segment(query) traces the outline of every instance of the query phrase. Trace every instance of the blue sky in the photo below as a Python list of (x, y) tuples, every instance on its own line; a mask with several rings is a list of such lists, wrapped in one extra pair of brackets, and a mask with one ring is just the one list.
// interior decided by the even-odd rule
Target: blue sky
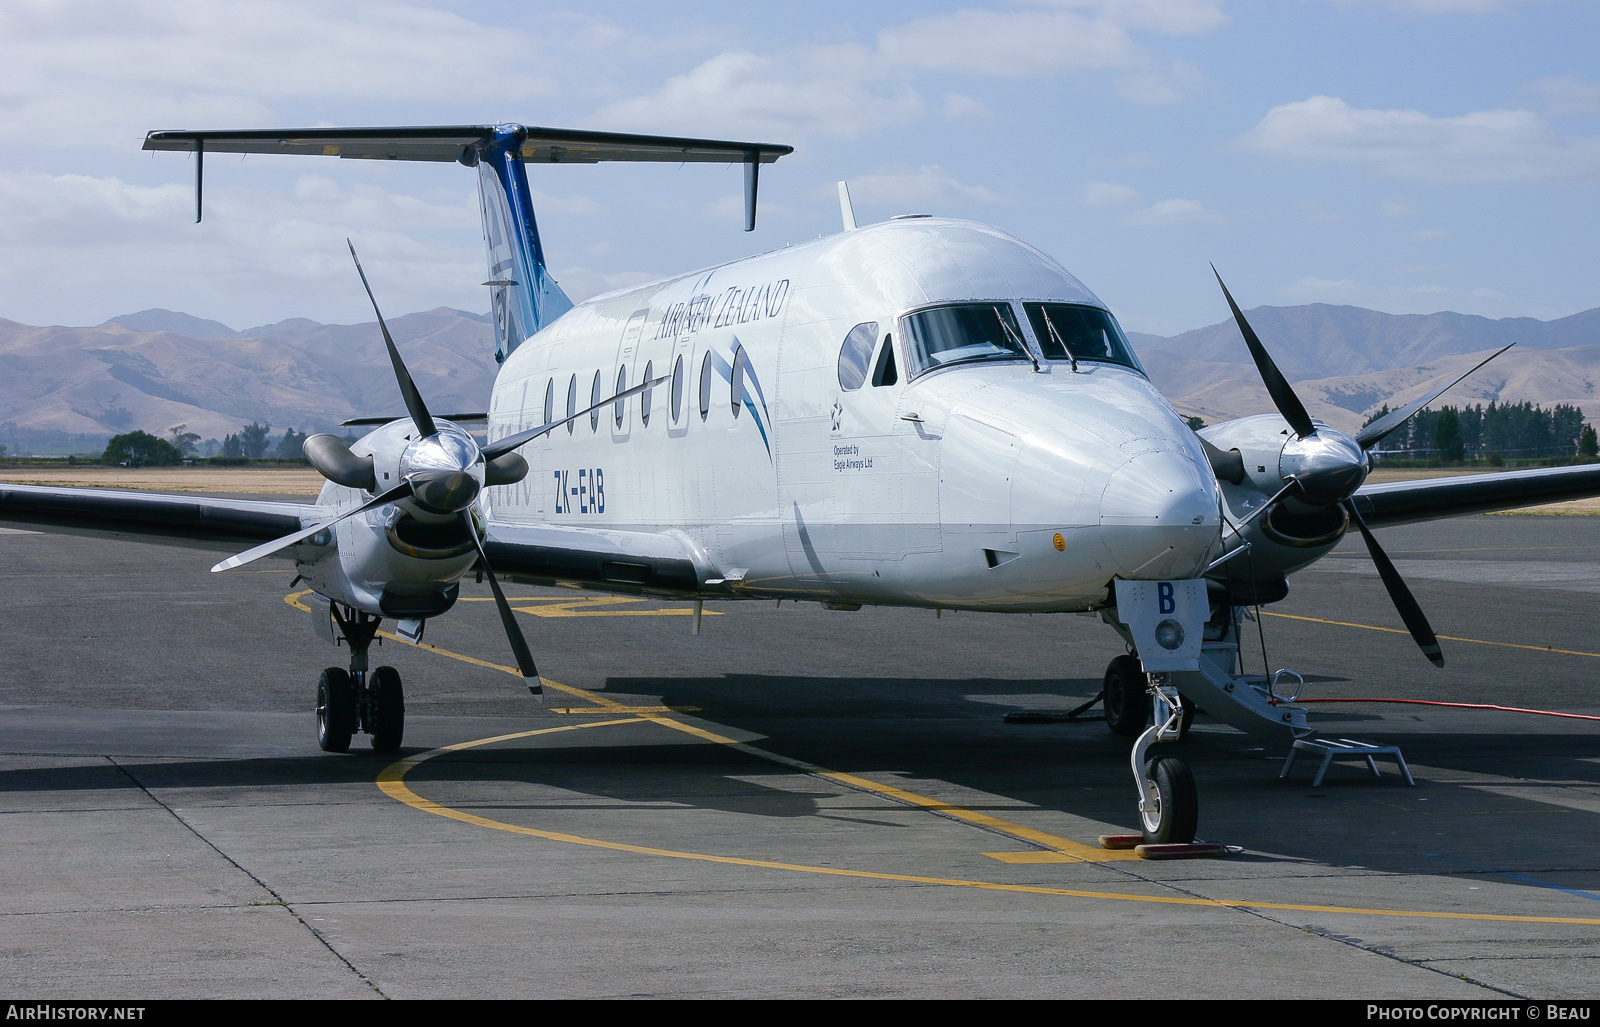
[(88, 324), (143, 307), (170, 307), (243, 327), (299, 316), (347, 323), (367, 317), (342, 238), (354, 236), (386, 310), (488, 307), (472, 174), (458, 167), (269, 157), (207, 161), (207, 222), (193, 226), (190, 158), (138, 150), (146, 129), (502, 122), (758, 139), (794, 145), (796, 153), (764, 171), (758, 232), (739, 232), (739, 170), (712, 166), (535, 167), (532, 175), (545, 244), (557, 276), (576, 298), (839, 230), (834, 181), (849, 180), (862, 222), (916, 210), (995, 223), (1060, 258), (1134, 330), (1168, 335), (1227, 316), (1206, 264), (1215, 261), (1244, 306), (1331, 301), (1408, 314), (1448, 309), (1491, 316), (1561, 317), (1600, 304), (1600, 5), (1588, 0), (1067, 0), (976, 5), (917, 3), (557, 3), (35, 2), (0, 6), (0, 318), (33, 323)]

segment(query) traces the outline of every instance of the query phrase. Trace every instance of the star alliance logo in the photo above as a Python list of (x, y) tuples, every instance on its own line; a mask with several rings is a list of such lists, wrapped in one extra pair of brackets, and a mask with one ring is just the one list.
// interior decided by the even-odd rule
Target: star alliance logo
[(831, 412), (831, 432), (836, 434), (841, 431), (842, 417), (844, 410), (841, 400), (836, 396)]

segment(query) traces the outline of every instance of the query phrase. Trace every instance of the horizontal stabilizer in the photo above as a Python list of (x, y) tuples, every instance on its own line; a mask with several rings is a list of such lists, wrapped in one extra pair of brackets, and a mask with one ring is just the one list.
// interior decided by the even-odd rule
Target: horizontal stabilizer
[(277, 153), (351, 158), (450, 162), (461, 160), (474, 145), (486, 143), (508, 129), (521, 136), (520, 153), (524, 163), (666, 162), (771, 163), (794, 148), (775, 144), (519, 126), (472, 125), (454, 126), (248, 130), (203, 130), (151, 131), (146, 138), (143, 149), (217, 153)]

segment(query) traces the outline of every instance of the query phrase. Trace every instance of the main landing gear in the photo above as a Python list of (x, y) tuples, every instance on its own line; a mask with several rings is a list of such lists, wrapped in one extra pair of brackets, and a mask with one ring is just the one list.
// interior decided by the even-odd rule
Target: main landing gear
[(331, 666), (322, 672), (317, 687), (318, 745), (326, 752), (347, 752), (356, 731), (370, 733), (372, 750), (381, 753), (392, 753), (401, 746), (404, 728), (404, 703), (402, 683), (398, 672), (393, 667), (383, 666), (368, 674), (368, 651), (382, 618), (334, 605), (332, 615), (350, 651), (349, 671)]
[(1193, 707), (1180, 697), (1168, 674), (1146, 674), (1136, 656), (1126, 655), (1112, 660), (1104, 677), (1102, 701), (1108, 727), (1114, 733), (1128, 737), (1137, 736), (1130, 759), (1139, 795), (1139, 812), (1146, 844), (1193, 843), (1198, 819), (1198, 800), (1192, 773), (1182, 760), (1169, 756), (1147, 759), (1148, 748), (1159, 742), (1177, 741), (1186, 733), (1193, 716)]

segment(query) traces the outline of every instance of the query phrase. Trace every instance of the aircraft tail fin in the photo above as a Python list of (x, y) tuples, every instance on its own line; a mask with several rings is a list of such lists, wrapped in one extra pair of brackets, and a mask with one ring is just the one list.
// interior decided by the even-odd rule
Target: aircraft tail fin
[(374, 159), (456, 162), (478, 169), (481, 205), (496, 325), (497, 359), (502, 361), (522, 342), (573, 306), (549, 273), (537, 228), (525, 168), (526, 163), (592, 163), (614, 161), (742, 163), (745, 167), (745, 231), (754, 230), (758, 167), (791, 152), (793, 147), (771, 144), (530, 127), (517, 124), (462, 126), (196, 131), (156, 131), (148, 133), (143, 149), (193, 152), (196, 156), (196, 221), (199, 217), (204, 153), (278, 153)]

